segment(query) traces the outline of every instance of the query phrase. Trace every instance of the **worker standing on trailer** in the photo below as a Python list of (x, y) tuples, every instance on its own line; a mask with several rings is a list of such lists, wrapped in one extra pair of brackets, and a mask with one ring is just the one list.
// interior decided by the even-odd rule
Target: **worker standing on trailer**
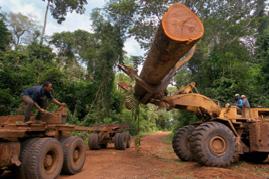
[(244, 95), (241, 96), (241, 97), (243, 104), (242, 109), (242, 113), (243, 117), (250, 118), (250, 105), (248, 100), (246, 96)]
[(46, 109), (48, 105), (47, 103), (47, 99), (49, 99), (53, 102), (52, 103), (59, 105), (57, 106), (65, 106), (65, 103), (62, 103), (58, 101), (58, 100), (54, 98), (51, 92), (53, 91), (52, 83), (48, 82), (45, 82), (43, 85), (35, 86), (32, 87), (24, 90), (21, 95), (22, 99), (26, 106), (24, 113), (25, 118), (25, 122), (30, 122), (31, 113), (33, 106), (38, 110), (38, 115), (37, 113), (36, 119), (40, 120), (41, 113), (47, 113), (47, 111)]

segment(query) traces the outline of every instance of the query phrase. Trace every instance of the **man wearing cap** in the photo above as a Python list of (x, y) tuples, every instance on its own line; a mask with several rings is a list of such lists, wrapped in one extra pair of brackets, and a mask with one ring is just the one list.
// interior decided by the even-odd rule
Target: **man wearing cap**
[(239, 94), (235, 94), (235, 96), (236, 106), (240, 109), (242, 109), (243, 105), (243, 101), (240, 96)]
[(243, 117), (248, 118), (250, 117), (250, 104), (246, 96), (245, 95), (241, 95), (241, 97), (243, 104), (242, 109), (242, 113)]
[(62, 103), (53, 97), (51, 93), (53, 89), (52, 87), (52, 83), (48, 82), (46, 82), (42, 85), (38, 86), (34, 86), (30, 88), (24, 90), (21, 95), (22, 100), (25, 104), (26, 106), (24, 113), (25, 118), (25, 122), (30, 122), (31, 112), (32, 108), (35, 107), (38, 111), (38, 113), (36, 119), (39, 119), (42, 112), (43, 113), (47, 113), (46, 109), (47, 105), (47, 99), (49, 99), (53, 102), (52, 103), (56, 104), (60, 106), (65, 106), (65, 103)]

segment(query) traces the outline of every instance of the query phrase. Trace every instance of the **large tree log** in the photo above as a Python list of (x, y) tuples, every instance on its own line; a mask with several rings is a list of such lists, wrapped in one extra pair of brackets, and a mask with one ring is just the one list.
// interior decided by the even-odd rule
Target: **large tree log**
[[(156, 88), (160, 85), (167, 74), (173, 69), (175, 65), (197, 42), (203, 36), (204, 32), (204, 28), (202, 23), (198, 16), (192, 12), (189, 8), (179, 3), (175, 3), (177, 4), (172, 5), (164, 15), (157, 31), (153, 42), (144, 63), (143, 68), (139, 77), (143, 80), (149, 85)], [(149, 102), (149, 100), (144, 98), (149, 92), (144, 89), (139, 83), (136, 83), (135, 90), (135, 95), (138, 100), (143, 103)]]

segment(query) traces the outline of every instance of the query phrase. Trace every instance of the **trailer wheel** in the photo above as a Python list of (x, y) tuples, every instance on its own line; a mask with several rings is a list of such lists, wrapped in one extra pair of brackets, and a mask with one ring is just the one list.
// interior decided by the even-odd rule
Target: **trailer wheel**
[(189, 125), (182, 128), (179, 128), (176, 132), (173, 138), (172, 142), (172, 146), (174, 151), (178, 157), (180, 159), (183, 161), (191, 161), (193, 158), (190, 145), (190, 139), (189, 141), (192, 131), (196, 128), (192, 125)]
[(234, 159), (234, 155), (236, 154), (235, 149), (236, 144), (235, 141), (235, 137), (232, 131), (228, 127), (223, 124), (216, 122), (207, 122), (202, 124), (195, 129), (192, 134), (191, 142), (191, 146), (195, 160), (202, 165), (218, 167), (227, 167), (232, 163)]
[(247, 153), (243, 154), (243, 159), (248, 162), (255, 163), (261, 163), (265, 161), (268, 157), (268, 153), (266, 152), (253, 152), (251, 153)]
[(99, 150), (100, 148), (98, 137), (98, 134), (96, 133), (91, 133), (89, 137), (89, 139), (88, 144), (90, 149), (93, 150)]
[(18, 169), (18, 173), (16, 170), (16, 174), (20, 175), (19, 176), (18, 178), (23, 179), (27, 179), (25, 173), (25, 168), (27, 168), (27, 163), (26, 163), (28, 156), (27, 157), (26, 153), (29, 155), (29, 153), (31, 152), (26, 152), (32, 148), (31, 147), (33, 144), (35, 142), (41, 138), (32, 138), (30, 139), (29, 139), (23, 142), (21, 146), (22, 148), (20, 154), (20, 158), (21, 164)]
[(128, 139), (127, 141), (127, 136), (123, 133), (116, 133), (115, 138), (115, 148), (118, 150), (125, 150), (127, 147)]
[(23, 158), (24, 158), (23, 164), (25, 164), (24, 167), (25, 175), (27, 179), (45, 179), (52, 178), (50, 179), (58, 178), (56, 177), (60, 174), (63, 164), (63, 151), (62, 146), (59, 141), (53, 138), (42, 138), (35, 141), (31, 144), (27, 145)]
[(86, 157), (86, 150), (82, 139), (78, 137), (71, 136), (66, 138), (65, 138), (61, 141), (63, 146), (64, 156), (64, 161), (63, 165), (62, 172), (66, 174), (75, 174), (81, 171), (82, 167), (83, 168)]
[(128, 131), (124, 132), (123, 131), (123, 135), (126, 135), (123, 137), (127, 138), (124, 140), (127, 140), (126, 148), (130, 148), (131, 144), (131, 137)]

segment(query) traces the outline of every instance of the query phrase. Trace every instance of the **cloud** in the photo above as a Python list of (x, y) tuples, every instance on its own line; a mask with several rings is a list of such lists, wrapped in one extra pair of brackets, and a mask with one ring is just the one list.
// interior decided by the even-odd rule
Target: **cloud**
[(91, 31), (91, 22), (89, 16), (77, 14), (69, 14), (66, 16), (66, 20), (60, 24), (58, 24), (55, 19), (51, 18), (49, 18), (48, 24), (46, 32), (47, 35), (51, 35), (56, 32), (69, 31), (73, 32), (74, 31), (79, 29), (87, 31)]
[(139, 43), (132, 37), (128, 39), (127, 39), (124, 45), (124, 50), (129, 54), (127, 55), (136, 56), (143, 56), (145, 52), (142, 48), (141, 50)]

